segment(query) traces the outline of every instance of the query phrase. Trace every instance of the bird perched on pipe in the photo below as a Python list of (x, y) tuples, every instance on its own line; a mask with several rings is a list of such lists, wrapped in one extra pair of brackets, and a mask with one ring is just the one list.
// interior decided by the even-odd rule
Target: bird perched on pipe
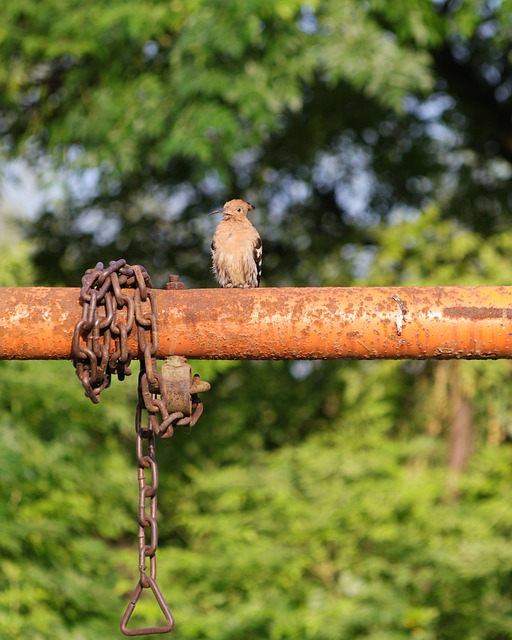
[(247, 217), (248, 212), (254, 209), (252, 205), (240, 199), (234, 199), (225, 203), (223, 208), (215, 210), (212, 214), (223, 213), (223, 218), (217, 227), (212, 240), (211, 247), (214, 274), (220, 285), (225, 288), (254, 288), (259, 287), (262, 261), (262, 242), (258, 232)]

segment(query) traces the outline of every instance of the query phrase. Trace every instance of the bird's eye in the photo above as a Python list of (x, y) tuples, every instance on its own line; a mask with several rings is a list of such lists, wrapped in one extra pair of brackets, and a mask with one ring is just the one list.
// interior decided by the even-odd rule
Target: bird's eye
[(237, 212), (241, 212), (241, 208), (237, 208)]

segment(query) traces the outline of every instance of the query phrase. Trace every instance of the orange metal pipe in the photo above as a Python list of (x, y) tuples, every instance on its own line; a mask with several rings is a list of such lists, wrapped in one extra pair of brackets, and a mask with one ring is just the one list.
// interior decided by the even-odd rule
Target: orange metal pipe
[[(197, 359), (297, 359), (512, 358), (512, 287), (445, 287), (355, 288), (298, 288), (154, 290), (157, 300), (160, 341), (157, 355), (162, 358), (174, 354)], [(70, 359), (74, 324), (80, 319), (79, 289), (69, 288), (0, 288), (0, 359)], [(136, 335), (132, 332), (129, 345), (137, 355)]]

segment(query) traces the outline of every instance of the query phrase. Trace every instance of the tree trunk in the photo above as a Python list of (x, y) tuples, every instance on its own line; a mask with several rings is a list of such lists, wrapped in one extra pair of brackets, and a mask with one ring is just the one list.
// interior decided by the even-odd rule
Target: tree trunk
[(453, 414), (449, 444), (449, 458), (448, 462), (449, 472), (448, 489), (451, 499), (455, 501), (459, 498), (458, 487), (458, 479), (465, 470), (472, 451), (473, 431), (473, 408), (471, 399), (465, 391), (461, 378), (460, 362), (453, 362), (451, 388)]

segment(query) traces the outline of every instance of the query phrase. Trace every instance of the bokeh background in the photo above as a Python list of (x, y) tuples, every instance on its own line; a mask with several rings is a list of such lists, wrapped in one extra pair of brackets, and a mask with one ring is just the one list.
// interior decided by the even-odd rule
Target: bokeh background
[[(88, 0), (0, 0), (0, 286), (78, 286), (84, 269), (119, 257), (146, 266), (156, 286), (163, 286), (169, 273), (179, 273), (188, 287), (213, 287), (208, 246), (217, 220), (205, 214), (235, 196), (255, 204), (253, 219), (264, 241), (263, 286), (437, 285), (512, 285), (512, 2), (508, 0), (307, 0)], [(158, 581), (178, 622), (173, 636), (180, 639), (451, 640), (507, 640), (512, 637), (512, 430), (511, 367), (509, 362), (382, 362), (193, 362), (194, 370), (212, 383), (202, 419), (194, 430), (157, 443), (160, 463)], [(137, 489), (134, 444), (135, 376), (104, 391), (99, 407), (85, 399), (70, 362), (0, 362), (0, 636), (12, 639), (92, 640), (121, 637), (118, 624), (137, 578)], [(137, 608), (133, 624), (152, 625), (161, 621), (157, 605), (148, 596)]]

